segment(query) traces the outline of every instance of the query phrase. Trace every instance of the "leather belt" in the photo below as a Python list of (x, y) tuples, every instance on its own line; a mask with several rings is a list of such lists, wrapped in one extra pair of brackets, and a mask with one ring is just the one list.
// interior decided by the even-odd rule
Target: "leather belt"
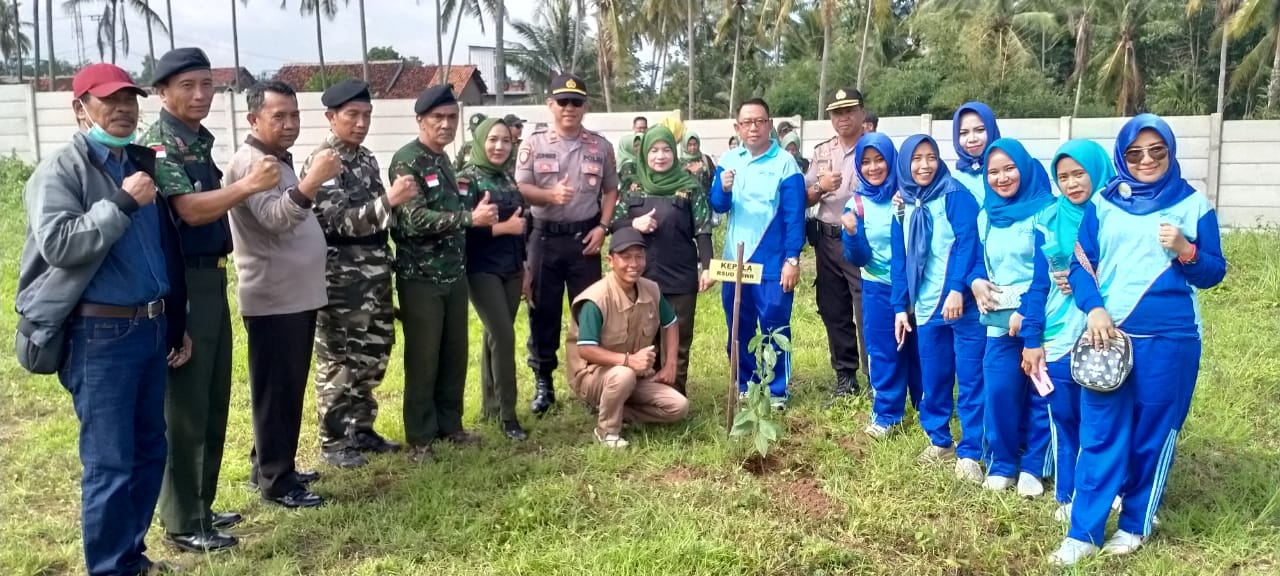
[(325, 236), (327, 246), (373, 246), (378, 247), (386, 245), (388, 240), (388, 233), (385, 231), (381, 231), (374, 234), (356, 237), (340, 236)]
[(821, 235), (828, 238), (838, 239), (842, 237), (843, 227), (838, 225), (831, 225), (816, 219), (809, 221), (809, 225)]
[(119, 306), (88, 303), (79, 304), (74, 310), (75, 315), (90, 317), (124, 319), (153, 319), (163, 315), (165, 311), (165, 300), (156, 300), (141, 306)]
[(600, 224), (598, 215), (595, 217), (580, 221), (566, 223), (534, 220), (533, 228), (551, 236), (571, 236), (588, 233)]
[(192, 269), (225, 269), (227, 265), (227, 256), (189, 256), (184, 259), (186, 267)]

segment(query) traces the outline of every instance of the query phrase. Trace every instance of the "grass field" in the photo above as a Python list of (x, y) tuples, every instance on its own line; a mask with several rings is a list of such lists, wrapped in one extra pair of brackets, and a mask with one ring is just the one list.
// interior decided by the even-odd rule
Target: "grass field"
[[(477, 423), (478, 370), (471, 370), (466, 422), (486, 437), (480, 448), (443, 449), (437, 462), (416, 467), (403, 455), (376, 457), (368, 468), (340, 472), (318, 463), (313, 397), (309, 397), (298, 464), (326, 474), (314, 487), (332, 503), (323, 509), (296, 512), (265, 505), (245, 487), (252, 438), (242, 325), (235, 318), (237, 354), (231, 419), (217, 509), (243, 512), (248, 520), (234, 530), (243, 544), (233, 551), (207, 556), (180, 554), (163, 547), (158, 524), (150, 531), (151, 555), (204, 575), (675, 575), (964, 575), (1056, 573), (1042, 561), (1063, 537), (1064, 527), (1052, 521), (1053, 499), (1027, 501), (957, 482), (949, 469), (919, 467), (913, 460), (927, 442), (909, 414), (909, 432), (876, 444), (861, 433), (870, 409), (866, 400), (821, 410), (831, 378), (824, 332), (816, 314), (810, 276), (801, 288), (793, 317), (796, 358), (793, 409), (784, 416), (787, 433), (767, 467), (743, 467), (749, 447), (724, 437), (725, 329), (717, 295), (702, 297), (692, 364), (692, 412), (687, 424), (627, 430), (632, 448), (620, 453), (591, 444), (592, 420), (578, 402), (563, 402), (558, 414), (539, 420), (529, 416), (530, 374), (521, 370), (521, 415), (532, 435), (524, 445), (505, 441), (495, 426)], [(1207, 340), (1198, 393), (1183, 435), (1156, 537), (1138, 555), (1123, 559), (1100, 559), (1069, 572), (1080, 574), (1225, 575), (1280, 574), (1280, 253), (1280, 233), (1237, 233), (1224, 240), (1232, 267), (1223, 286), (1202, 295)], [(82, 574), (76, 422), (68, 395), (53, 377), (34, 378), (17, 366), (11, 351), (15, 317), (12, 307), (24, 227), (20, 188), (28, 169), (8, 160), (0, 166), (0, 335), (0, 573), (9, 576)], [(397, 348), (379, 397), (383, 407), (378, 429), (401, 440), (402, 350)], [(472, 318), (472, 365), (478, 365), (480, 323)]]

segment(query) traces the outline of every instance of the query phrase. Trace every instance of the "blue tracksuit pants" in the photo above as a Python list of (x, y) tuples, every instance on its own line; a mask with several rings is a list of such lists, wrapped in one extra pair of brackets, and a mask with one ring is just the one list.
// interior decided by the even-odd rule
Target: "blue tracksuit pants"
[(1133, 342), (1134, 370), (1123, 386), (1108, 394), (1083, 389), (1080, 407), (1080, 453), (1076, 469), (1075, 493), (1069, 537), (1097, 544), (1104, 542), (1104, 530), (1113, 499), (1123, 493), (1123, 505), (1118, 528), (1137, 535), (1150, 535), (1154, 517), (1161, 502), (1174, 455), (1176, 439), (1188, 413), (1201, 358), (1200, 340), (1157, 337), (1134, 337)]
[(1021, 368), (1022, 339), (1009, 336), (987, 338), (983, 366), (984, 405), (983, 414), (988, 476), (1015, 478), (1019, 472), (1026, 472), (1038, 478), (1048, 477), (1052, 474), (1050, 453), (1051, 429), (1048, 398), (1041, 397)]
[[(755, 357), (749, 347), (750, 341), (759, 331), (767, 334), (782, 327), (780, 333), (791, 338), (790, 323), (794, 292), (784, 292), (777, 281), (764, 280), (760, 285), (742, 285), (742, 298), (740, 304), (738, 378), (739, 389), (744, 392), (755, 375), (756, 365)], [(791, 371), (791, 355), (775, 347), (777, 360), (774, 370), (774, 377), (769, 386), (771, 395), (775, 397), (786, 397)], [(727, 326), (732, 330), (734, 283), (723, 283), (722, 298)], [(732, 339), (725, 348), (732, 345)]]
[(891, 286), (883, 283), (863, 280), (863, 313), (862, 326), (869, 362), (868, 374), (873, 396), (873, 420), (875, 424), (887, 427), (897, 424), (904, 419), (906, 400), (909, 394), (913, 405), (919, 407), (922, 391), (919, 357), (915, 332), (909, 333), (901, 351), (897, 346), (894, 331), (895, 315), (890, 301)]
[[(919, 354), (923, 387), (923, 395), (919, 409), (921, 426), (934, 446), (949, 447), (953, 442), (950, 420), (953, 410), (958, 413), (962, 434), (962, 438), (956, 447), (957, 457), (982, 460), (983, 416), (983, 360), (986, 341), (985, 328), (979, 323), (977, 315), (970, 313), (951, 323), (945, 323), (938, 317), (917, 328)], [(958, 388), (958, 394), (953, 395), (953, 390)]]
[(1080, 448), (1080, 406), (1082, 389), (1072, 378), (1070, 372), (1070, 356), (1048, 364), (1048, 373), (1054, 385), (1054, 392), (1049, 395), (1055, 475), (1055, 498), (1057, 502), (1064, 504), (1072, 502), (1075, 489), (1076, 464)]

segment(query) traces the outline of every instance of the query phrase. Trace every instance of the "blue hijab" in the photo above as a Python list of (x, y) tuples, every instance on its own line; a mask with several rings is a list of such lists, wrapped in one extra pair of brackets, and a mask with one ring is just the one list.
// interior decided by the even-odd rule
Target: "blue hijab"
[[(897, 191), (897, 179), (895, 174), (896, 168), (895, 164), (897, 152), (889, 137), (881, 133), (872, 132), (864, 135), (858, 140), (855, 150), (855, 161), (857, 169), (858, 185), (855, 192), (878, 204), (889, 202)], [(887, 175), (885, 181), (878, 186), (873, 185), (863, 176), (861, 168), (864, 153), (868, 148), (875, 149), (884, 157), (887, 165)]]
[(983, 179), (986, 195), (985, 208), (990, 225), (999, 228), (1006, 228), (1017, 222), (1030, 217), (1055, 201), (1048, 175), (1042, 164), (1030, 155), (1025, 148), (1018, 140), (1011, 138), (1002, 138), (993, 142), (984, 153), (984, 170), (993, 151), (999, 150), (1008, 155), (1015, 165), (1019, 173), (1019, 184), (1014, 196), (1010, 198), (1004, 198), (997, 194), (990, 184), (987, 178)]
[[(1075, 139), (1064, 143), (1058, 150), (1053, 159), (1052, 166), (1056, 174), (1060, 160), (1068, 157), (1079, 163), (1089, 176), (1092, 188), (1090, 194), (1105, 187), (1115, 177), (1116, 172), (1106, 151), (1102, 146), (1091, 140)], [(1068, 262), (1073, 254), (1080, 226), (1085, 213), (1085, 206), (1072, 203), (1064, 193), (1057, 197), (1053, 220), (1047, 224), (1054, 234), (1055, 241), (1053, 245), (1045, 244), (1046, 257), (1057, 258), (1059, 262)]]
[(958, 156), (955, 166), (958, 171), (973, 175), (981, 175), (982, 171), (983, 155), (975, 156), (969, 154), (960, 143), (960, 129), (961, 119), (964, 114), (970, 112), (976, 113), (981, 119), (985, 127), (988, 139), (987, 149), (989, 149), (992, 143), (1001, 138), (995, 114), (987, 105), (981, 102), (968, 102), (957, 109), (953, 117), (953, 144)]
[[(1196, 192), (1182, 177), (1180, 165), (1176, 158), (1176, 139), (1170, 127), (1163, 119), (1153, 114), (1145, 113), (1133, 118), (1124, 125), (1117, 136), (1113, 158), (1118, 174), (1102, 192), (1104, 197), (1130, 214), (1145, 215), (1170, 207)], [(1149, 129), (1156, 131), (1168, 148), (1168, 171), (1155, 183), (1141, 183), (1130, 172), (1124, 158), (1125, 151), (1136, 139), (1141, 131)]]
[(933, 218), (929, 210), (924, 208), (924, 204), (948, 194), (957, 188), (958, 184), (952, 179), (946, 165), (939, 160), (933, 180), (926, 187), (916, 183), (911, 174), (911, 160), (915, 149), (922, 143), (928, 143), (937, 154), (938, 148), (936, 141), (928, 135), (918, 134), (905, 139), (896, 158), (895, 173), (902, 198), (907, 203), (915, 205), (908, 228), (909, 232), (905, 239), (907, 260), (908, 289), (914, 302), (918, 294), (918, 287), (924, 275), (924, 270), (928, 259), (933, 233)]

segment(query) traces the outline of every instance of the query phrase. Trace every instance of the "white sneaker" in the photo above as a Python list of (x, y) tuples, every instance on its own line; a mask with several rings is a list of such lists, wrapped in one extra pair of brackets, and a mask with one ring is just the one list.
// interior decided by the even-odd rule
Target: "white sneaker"
[(1030, 473), (1021, 472), (1017, 484), (1017, 495), (1027, 498), (1036, 498), (1044, 494), (1044, 487), (1042, 481)]
[(599, 428), (594, 431), (595, 438), (599, 444), (612, 448), (626, 448), (629, 444), (629, 442), (616, 433), (601, 434)]
[[(1006, 477), (992, 476), (987, 476), (983, 483), (983, 487), (988, 490), (995, 491), (1003, 491), (1012, 488), (1015, 484), (1014, 479)], [(959, 475), (959, 467), (957, 467), (957, 472)]]
[(871, 423), (864, 429), (864, 433), (877, 440), (887, 438), (890, 434), (893, 428), (884, 426), (875, 423)]
[(1071, 566), (1075, 565), (1081, 561), (1093, 556), (1099, 552), (1099, 548), (1094, 544), (1070, 538), (1065, 538), (1057, 551), (1050, 555), (1048, 560), (1050, 564), (1057, 566)]
[(1114, 511), (1119, 512), (1122, 508), (1123, 500), (1123, 496), (1117, 495), (1113, 501), (1111, 508)]
[(981, 464), (977, 460), (966, 458), (962, 458), (956, 461), (955, 471), (956, 477), (962, 480), (967, 480), (976, 484), (980, 484), (984, 483), (985, 476), (982, 470)]
[(1072, 509), (1072, 503), (1067, 503), (1065, 504), (1060, 504), (1056, 509), (1054, 513), (1054, 518), (1056, 522), (1066, 523), (1070, 522)]
[(922, 464), (929, 464), (949, 461), (955, 459), (955, 451), (954, 447), (942, 447), (930, 445), (917, 457), (917, 463)]
[(1117, 530), (1110, 539), (1107, 540), (1102, 549), (1102, 553), (1110, 555), (1125, 555), (1133, 553), (1144, 544), (1147, 538), (1121, 530)]
[(787, 397), (772, 397), (770, 404), (772, 410), (780, 412), (787, 409)]

